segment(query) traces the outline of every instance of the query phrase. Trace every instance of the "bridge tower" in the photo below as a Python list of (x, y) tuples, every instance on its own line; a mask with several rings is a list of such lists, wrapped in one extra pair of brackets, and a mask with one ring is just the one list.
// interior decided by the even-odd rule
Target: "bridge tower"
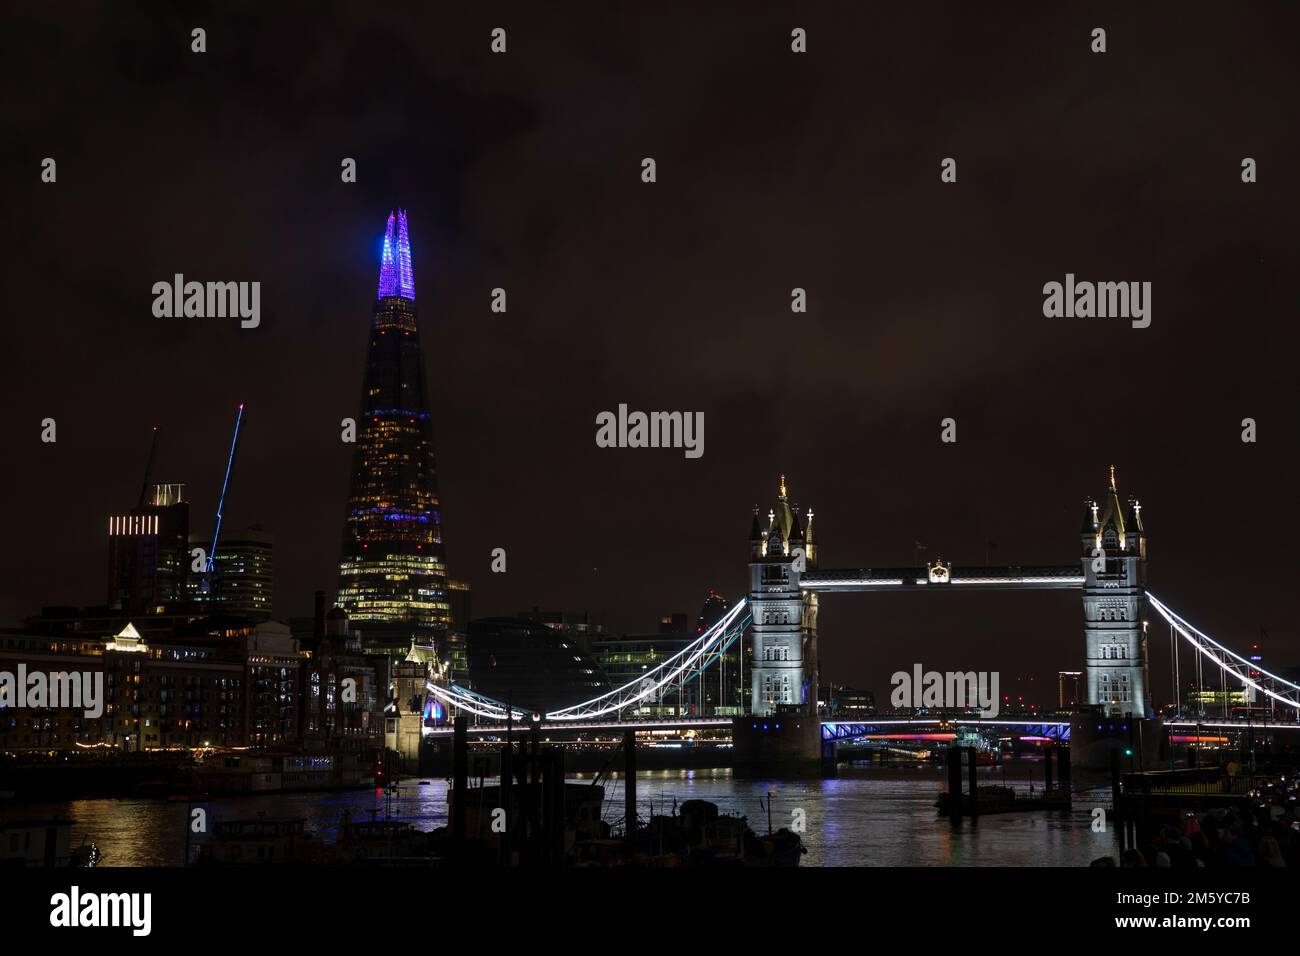
[(1102, 505), (1088, 498), (1081, 532), (1083, 580), (1082, 596), (1085, 622), (1087, 703), (1102, 705), (1107, 715), (1145, 717), (1150, 711), (1145, 612), (1146, 564), (1146, 539), (1139, 502), (1130, 496), (1126, 507), (1121, 505), (1112, 465), (1107, 492)]
[(811, 509), (801, 518), (797, 504), (791, 509), (784, 476), (781, 477), (777, 507), (770, 510), (764, 523), (755, 506), (750, 538), (750, 596), (752, 619), (751, 714), (761, 715), (774, 713), (781, 705), (794, 705), (810, 716), (816, 716), (818, 689), (817, 632), (817, 593), (800, 591), (800, 576), (806, 569), (816, 567), (816, 548), (813, 537)]

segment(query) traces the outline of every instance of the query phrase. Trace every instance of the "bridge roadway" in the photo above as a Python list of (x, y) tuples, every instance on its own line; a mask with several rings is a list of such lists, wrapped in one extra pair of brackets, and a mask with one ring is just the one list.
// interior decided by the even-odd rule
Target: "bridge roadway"
[(853, 592), (904, 591), (924, 588), (929, 590), (950, 588), (969, 590), (1078, 589), (1085, 583), (1081, 565), (1064, 566), (1016, 566), (996, 567), (980, 566), (966, 567), (928, 566), (903, 568), (809, 569), (801, 574), (798, 585), (801, 589), (822, 592)]
[[(987, 719), (971, 717), (886, 717), (877, 719), (852, 721), (838, 720), (822, 720), (822, 739), (848, 742), (854, 739), (896, 731), (901, 734), (911, 729), (921, 732), (942, 726), (969, 729), (981, 728), (1015, 730), (1027, 736), (1038, 736), (1059, 740), (1068, 740), (1070, 736), (1070, 721), (1050, 718)], [(630, 728), (640, 731), (679, 730), (718, 730), (731, 728), (733, 717), (691, 717), (611, 721), (604, 720), (543, 722), (539, 728), (548, 738), (601, 730), (620, 731)], [(1200, 719), (1180, 717), (1164, 719), (1164, 727), (1171, 729), (1287, 730), (1300, 732), (1300, 723), (1277, 720)], [(467, 732), (470, 737), (500, 737), (508, 733), (505, 723), (470, 725)], [(426, 736), (451, 738), (454, 728), (445, 726), (429, 730)], [(524, 735), (530, 732), (530, 725), (518, 721), (512, 728), (513, 734)], [(749, 718), (755, 722), (775, 722), (782, 717)]]
[[(629, 728), (648, 731), (663, 730), (705, 729), (712, 730), (730, 728), (734, 719), (730, 717), (708, 717), (704, 718), (673, 718), (613, 721), (598, 720), (584, 721), (575, 720), (540, 722), (540, 731), (549, 736), (556, 736), (568, 732), (578, 733), (594, 730), (623, 730)], [(469, 725), (467, 731), (469, 736), (504, 736), (507, 732), (507, 725), (503, 723)], [(428, 730), (425, 736), (452, 737), (454, 730), (449, 725)], [(515, 722), (511, 732), (518, 735), (531, 733), (531, 725), (524, 722)]]
[[(957, 717), (913, 718), (886, 718), (865, 721), (822, 721), (822, 739), (848, 740), (870, 733), (895, 729), (901, 732), (910, 728), (921, 730), (940, 726), (970, 728), (1014, 728), (1043, 730), (1042, 736), (1058, 736), (1063, 728), (1067, 738), (1069, 723), (1042, 718), (1009, 720)], [(690, 717), (611, 721), (600, 720), (541, 722), (539, 730), (549, 737), (598, 730), (624, 730), (629, 728), (641, 731), (672, 730), (710, 730), (729, 729), (734, 719), (730, 717)], [(503, 736), (508, 732), (505, 723), (469, 725), (467, 732), (470, 737)], [(451, 737), (454, 732), (451, 726), (430, 729), (426, 736)], [(523, 735), (531, 732), (531, 725), (517, 721), (510, 730), (515, 734)], [(770, 723), (798, 715), (786, 715), (786, 717), (748, 718), (756, 722)]]
[(1279, 730), (1300, 731), (1300, 722), (1279, 720), (1275, 718), (1247, 719), (1243, 718), (1202, 718), (1179, 717), (1175, 718), (1165, 718), (1163, 723), (1166, 728), (1187, 729), (1227, 729), (1243, 731), (1254, 730)]

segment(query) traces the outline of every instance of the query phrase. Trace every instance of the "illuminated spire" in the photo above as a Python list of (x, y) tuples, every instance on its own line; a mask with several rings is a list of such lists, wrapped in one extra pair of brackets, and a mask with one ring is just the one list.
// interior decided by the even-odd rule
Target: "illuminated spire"
[(1109, 525), (1113, 525), (1119, 537), (1120, 547), (1124, 546), (1126, 530), (1122, 506), (1118, 496), (1117, 486), (1115, 476), (1115, 468), (1112, 464), (1110, 468), (1109, 486), (1098, 527), (1102, 529)]
[(387, 219), (380, 274), (372, 316), (361, 397), (364, 416), (358, 420), (335, 603), (353, 626), (368, 634), (367, 643), (399, 658), (408, 655), (412, 634), (423, 647), (452, 625), (443, 535), (425, 371), (417, 321), (408, 221), (405, 210), (395, 209)]
[(382, 256), (377, 298), (399, 296), (414, 301), (415, 296), (411, 253), (407, 217), (404, 210), (399, 209), (388, 218)]
[(783, 473), (780, 477), (780, 482), (779, 497), (784, 500), (787, 496), (787, 492), (785, 480)]

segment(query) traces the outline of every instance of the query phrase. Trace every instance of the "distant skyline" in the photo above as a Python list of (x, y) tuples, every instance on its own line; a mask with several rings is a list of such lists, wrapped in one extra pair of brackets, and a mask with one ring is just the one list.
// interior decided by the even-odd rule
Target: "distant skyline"
[[(237, 405), (248, 405), (224, 528), (261, 525), (275, 535), (276, 616), (310, 615), (313, 590), (335, 593), (352, 449), (339, 440), (341, 418), (356, 414), (386, 215), (407, 209), (449, 575), (472, 585), (475, 617), (539, 607), (587, 612), (614, 631), (651, 631), (662, 613), (697, 614), (711, 587), (734, 602), (747, 588), (747, 538), (754, 504), (767, 513), (784, 473), (792, 500), (816, 511), (822, 567), (911, 565), (918, 555), (962, 564), (1075, 562), (1084, 497), (1100, 497), (1114, 464), (1120, 493), (1142, 499), (1151, 590), (1201, 628), (1240, 650), (1267, 628), (1266, 668), (1300, 666), (1295, 287), (1297, 195), (1288, 164), (1300, 153), (1297, 9), (1105, 11), (1090, 15), (1038, 7), (958, 9), (943, 20), (905, 9), (714, 11), (673, 3), (633, 22), (595, 3), (563, 19), (535, 7), (415, 11), (384, 21), (342, 3), (318, 20), (247, 3), (200, 16), (164, 9), (28, 9), (0, 38), (7, 83), (3, 279), (10, 322), (0, 365), (6, 548), (0, 550), (0, 618), (10, 624), (46, 605), (104, 602), (108, 515), (135, 504), (154, 425), (162, 431), (153, 480), (187, 482), (193, 529), (210, 531)], [(1057, 670), (1081, 670), (1085, 637), (1077, 594), (839, 595), (822, 600), (821, 677), (887, 694), (889, 673), (912, 665), (1032, 675), (1052, 703)], [(153, 317), (151, 286), (178, 273), (197, 280), (261, 282), (261, 321)], [(597, 414), (620, 406), (702, 412), (707, 450), (597, 448)], [(1043, 316), (1044, 284), (1066, 277), (1151, 283), (1151, 323)], [(1168, 635), (1154, 619), (1149, 636), (1154, 705), (1168, 694)], [(510, 53), (493, 57), (487, 39), (499, 19), (510, 30)], [(1093, 18), (1108, 28), (1109, 53), (1088, 52)], [(808, 29), (809, 53), (790, 54), (790, 27)], [(190, 53), (189, 29), (202, 20), (209, 52)], [(1259, 182), (1241, 183), (1242, 157), (1258, 160)], [(57, 183), (39, 181), (43, 157), (58, 159)], [(940, 182), (942, 158), (957, 158), (957, 182)], [(806, 289), (808, 312), (791, 313), (791, 289)], [(39, 441), (44, 418), (57, 420), (57, 443)], [(492, 549), (507, 550), (507, 573), (490, 571)], [(645, 156), (657, 159), (657, 182), (640, 181)], [(357, 160), (357, 182), (340, 181), (343, 159)], [(1259, 423), (1256, 443), (1240, 440), (1245, 417)], [(941, 420), (952, 417), (958, 441), (940, 442)], [(506, 313), (489, 309), (496, 287), (508, 292)]]

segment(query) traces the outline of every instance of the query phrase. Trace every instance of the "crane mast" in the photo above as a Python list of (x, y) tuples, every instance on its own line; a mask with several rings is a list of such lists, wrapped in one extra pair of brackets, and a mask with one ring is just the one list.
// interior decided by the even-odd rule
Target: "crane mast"
[(217, 506), (215, 525), (211, 547), (207, 556), (206, 570), (210, 576), (213, 572), (215, 556), (222, 524), (224, 503), (231, 481), (245, 406), (242, 402), (239, 406), (225, 474)]

